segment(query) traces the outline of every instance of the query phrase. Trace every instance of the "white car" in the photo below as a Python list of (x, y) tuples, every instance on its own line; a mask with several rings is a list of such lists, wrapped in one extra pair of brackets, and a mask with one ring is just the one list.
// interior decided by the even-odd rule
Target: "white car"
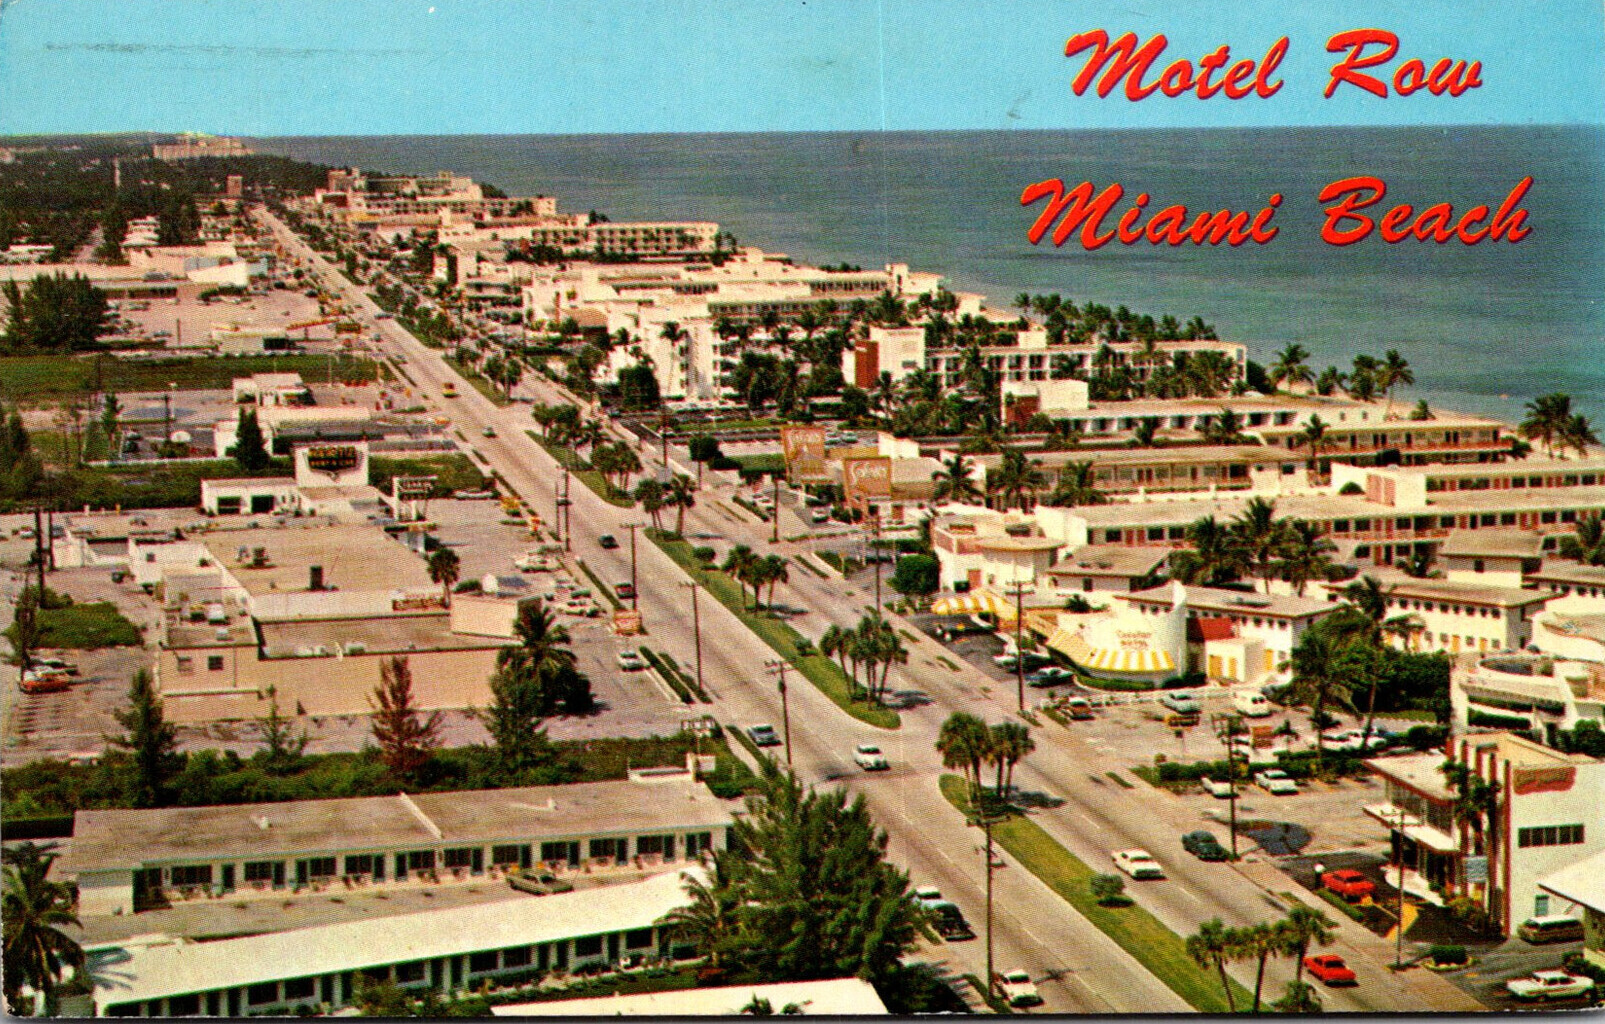
[(770, 724), (760, 724), (749, 727), (747, 731), (750, 738), (755, 745), (759, 747), (777, 746), (782, 745), (782, 740)]
[(648, 663), (636, 649), (626, 649), (618, 652), (616, 660), (619, 669), (623, 671), (636, 671), (646, 669)]
[(1025, 1006), (1041, 1004), (1043, 1000), (1027, 972), (1022, 970), (1013, 970), (995, 974), (994, 983), (1009, 1006)]
[(1205, 792), (1213, 797), (1221, 799), (1229, 799), (1233, 794), (1234, 788), (1230, 782), (1225, 780), (1215, 780), (1208, 777), (1200, 778), (1200, 783)]
[(1149, 879), (1162, 879), (1166, 877), (1161, 865), (1145, 850), (1139, 848), (1113, 852), (1112, 856), (1116, 867), (1134, 879), (1140, 880)]
[(1379, 750), (1387, 746), (1389, 741), (1374, 730), (1367, 738), (1363, 729), (1349, 729), (1322, 733), (1322, 742), (1327, 749), (1341, 751)]
[(1255, 784), (1273, 795), (1286, 795), (1297, 794), (1299, 790), (1296, 782), (1281, 769), (1268, 769), (1257, 773), (1254, 777)]
[(928, 910), (948, 902), (935, 886), (923, 886), (914, 890), (912, 896), (915, 903), (923, 909)]
[(855, 749), (854, 760), (860, 768), (866, 771), (886, 770), (889, 766), (879, 747), (871, 744), (860, 744)]
[(1563, 999), (1589, 995), (1594, 990), (1595, 982), (1590, 978), (1572, 975), (1560, 970), (1545, 970), (1536, 972), (1529, 977), (1512, 980), (1506, 983), (1505, 987), (1510, 994), (1519, 999)]

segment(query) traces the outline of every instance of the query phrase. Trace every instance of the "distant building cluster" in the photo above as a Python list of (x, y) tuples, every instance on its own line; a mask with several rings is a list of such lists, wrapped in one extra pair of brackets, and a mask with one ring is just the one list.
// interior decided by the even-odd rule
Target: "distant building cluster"
[(152, 145), (152, 157), (161, 161), (174, 161), (213, 157), (234, 157), (251, 155), (253, 151), (244, 145), (238, 138), (206, 135), (199, 133), (182, 133), (177, 142)]

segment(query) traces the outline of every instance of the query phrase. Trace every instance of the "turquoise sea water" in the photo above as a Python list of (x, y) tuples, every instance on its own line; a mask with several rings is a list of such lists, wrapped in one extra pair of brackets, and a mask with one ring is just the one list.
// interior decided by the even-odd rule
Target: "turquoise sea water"
[[(1605, 425), (1605, 131), (1596, 127), (1494, 127), (739, 135), (351, 137), (256, 139), (263, 151), (378, 170), (467, 173), (513, 194), (555, 194), (561, 210), (600, 210), (615, 219), (716, 219), (742, 241), (810, 260), (875, 266), (893, 261), (944, 274), (955, 289), (983, 291), (1006, 307), (1018, 292), (1049, 292), (1184, 320), (1198, 314), (1263, 360), (1290, 340), (1306, 345), (1317, 368), (1396, 346), (1414, 365), (1418, 382), (1410, 394), (1440, 405), (1515, 419), (1533, 395), (1564, 390), (1595, 420)], [(1095, 252), (1030, 244), (1025, 233), (1042, 206), (1020, 207), (1020, 191), (1030, 183), (1054, 177), (1151, 193), (1150, 211), (1173, 202), (1200, 209), (1258, 210), (1274, 191), (1284, 195), (1273, 243), (1237, 249), (1109, 245)], [(1342, 249), (1321, 242), (1318, 192), (1328, 181), (1361, 173), (1388, 183), (1388, 201), (1496, 206), (1523, 176), (1535, 179), (1524, 203), (1532, 233), (1519, 244), (1385, 244), (1375, 238)]]

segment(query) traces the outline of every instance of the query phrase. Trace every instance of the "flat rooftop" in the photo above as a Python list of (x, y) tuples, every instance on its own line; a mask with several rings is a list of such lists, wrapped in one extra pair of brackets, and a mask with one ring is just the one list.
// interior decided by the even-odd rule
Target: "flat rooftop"
[(1538, 571), (1527, 574), (1527, 578), (1545, 582), (1554, 582), (1593, 586), (1605, 586), (1605, 566), (1590, 566), (1566, 559), (1545, 558)]
[(1373, 758), (1365, 762), (1370, 770), (1389, 779), (1399, 782), (1438, 801), (1449, 801), (1453, 798), (1441, 769), (1447, 758), (1440, 752)]
[(796, 1006), (803, 1015), (848, 1016), (885, 1014), (889, 1012), (871, 983), (857, 978), (840, 979), (727, 986), (494, 1006), (491, 1011), (494, 1016), (526, 1017), (535, 1016), (643, 1016), (666, 1017), (740, 1016), (743, 1008), (757, 998), (766, 999), (777, 1014), (789, 1005)]
[(338, 799), (137, 810), (84, 810), (75, 813), (73, 838), (60, 870), (69, 873), (125, 869), (157, 863), (186, 863), (280, 857), (350, 850), (389, 850), (562, 837), (636, 833), (673, 828), (712, 828), (728, 826), (738, 802), (722, 800), (686, 775), (645, 781), (621, 780), (566, 785)]
[[(1260, 463), (1302, 461), (1301, 455), (1265, 445), (1252, 444), (1234, 445), (1206, 445), (1176, 444), (1149, 448), (1077, 448), (1047, 452), (1027, 452), (1029, 458), (1048, 467), (1058, 467), (1072, 462), (1089, 461), (1096, 466), (1109, 466), (1167, 464)], [(1002, 455), (998, 453), (967, 455), (971, 463), (989, 469), (1001, 465)]]
[(1465, 556), (1478, 557), (1536, 558), (1540, 556), (1544, 538), (1542, 534), (1526, 530), (1506, 528), (1472, 530), (1462, 529), (1452, 530), (1440, 545), (1439, 554), (1452, 557)]
[[(321, 565), (326, 589), (357, 591), (411, 591), (435, 587), (423, 559), (381, 531), (368, 526), (338, 525), (332, 526), (290, 526), (251, 531), (247, 539), (209, 536), (202, 539), (218, 564), (227, 569), (247, 592), (253, 595), (307, 591), (310, 566)], [(255, 569), (238, 561), (240, 547), (265, 548), (268, 565)]]
[(1167, 561), (1172, 552), (1169, 548), (1153, 546), (1087, 545), (1068, 555), (1048, 571), (1049, 575), (1115, 576), (1138, 576), (1151, 572)]
[(538, 897), (525, 896), (472, 905), (199, 943), (157, 935), (147, 942), (132, 940), (86, 951), (98, 1006), (246, 986), (270, 981), (360, 970), (367, 968), (651, 927), (666, 914), (688, 902), (679, 872), (668, 871), (643, 880)]
[[(1195, 586), (1182, 586), (1190, 610), (1238, 615), (1259, 615), (1290, 618), (1305, 618), (1325, 615), (1336, 607), (1328, 601), (1310, 597), (1261, 593)], [(1172, 604), (1174, 584), (1166, 584), (1136, 593), (1116, 595), (1125, 600), (1147, 604)]]
[(505, 646), (508, 642), (451, 632), (449, 613), (317, 620), (290, 620), (260, 623), (262, 652), (266, 658), (306, 657), (319, 645), (331, 653), (359, 643), (367, 653), (383, 654), (419, 651), (480, 649)]
[[(1401, 574), (1372, 572), (1385, 586), (1389, 594), (1395, 597), (1445, 601), (1508, 608), (1546, 602), (1553, 597), (1552, 593), (1520, 588), (1486, 585), (1473, 582), (1450, 581), (1412, 578)], [(1335, 593), (1341, 593), (1341, 586), (1334, 584), (1329, 587)]]

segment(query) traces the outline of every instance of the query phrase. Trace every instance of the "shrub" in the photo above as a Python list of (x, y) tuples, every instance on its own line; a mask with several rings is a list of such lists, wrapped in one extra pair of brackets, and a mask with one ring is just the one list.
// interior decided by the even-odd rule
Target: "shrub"
[(1415, 750), (1424, 752), (1441, 747), (1448, 731), (1442, 726), (1428, 725), (1417, 725), (1411, 727), (1405, 734), (1405, 742)]
[(1347, 496), (1364, 494), (1364, 488), (1356, 482), (1351, 481), (1344, 484), (1338, 493)]
[(1469, 962), (1469, 955), (1465, 946), (1456, 944), (1436, 944), (1431, 947), (1430, 957), (1435, 964), (1442, 965), (1463, 965)]
[(697, 546), (692, 549), (693, 557), (702, 562), (713, 562), (717, 556), (714, 548), (710, 546)]
[(1088, 886), (1090, 894), (1103, 906), (1127, 906), (1131, 901), (1124, 893), (1124, 880), (1117, 874), (1095, 874), (1089, 879)]

